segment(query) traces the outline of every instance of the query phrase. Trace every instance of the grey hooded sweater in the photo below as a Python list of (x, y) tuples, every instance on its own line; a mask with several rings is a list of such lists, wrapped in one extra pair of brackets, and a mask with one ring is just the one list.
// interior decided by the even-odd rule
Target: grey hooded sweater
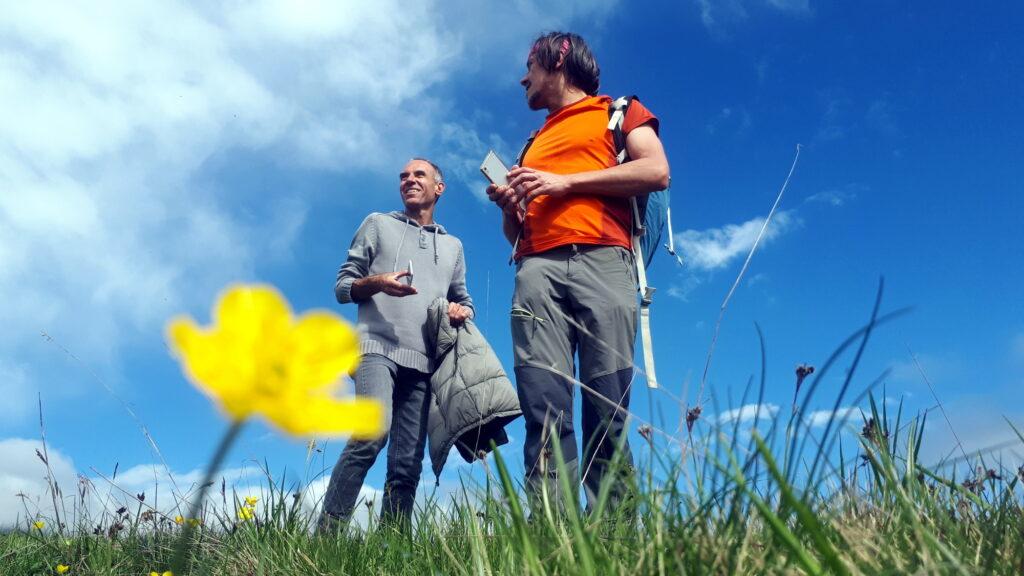
[(473, 309), (472, 301), (466, 288), (463, 249), (461, 242), (436, 223), (422, 226), (403, 212), (372, 213), (363, 222), (352, 241), (346, 262), (339, 269), (335, 289), (337, 300), (341, 303), (353, 302), (351, 291), (354, 280), (377, 274), (407, 270), (411, 261), (413, 273), (413, 284), (418, 290), (417, 294), (401, 297), (378, 293), (367, 300), (357, 302), (362, 354), (374, 353), (386, 356), (400, 366), (430, 373), (434, 370), (433, 354), (429, 347), (433, 338), (427, 331), (427, 312), (432, 301), (440, 297)]

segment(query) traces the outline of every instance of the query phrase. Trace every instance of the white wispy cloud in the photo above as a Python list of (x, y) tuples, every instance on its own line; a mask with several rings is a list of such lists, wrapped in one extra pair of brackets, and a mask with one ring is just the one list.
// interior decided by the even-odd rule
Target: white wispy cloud
[(771, 420), (779, 411), (779, 406), (775, 404), (768, 403), (760, 405), (754, 404), (750, 404), (734, 409), (723, 412), (717, 416), (716, 421), (721, 424), (743, 423), (752, 422), (756, 418), (763, 420)]
[(848, 203), (856, 198), (856, 193), (835, 189), (828, 189), (808, 196), (805, 200), (806, 203), (814, 203), (825, 204), (837, 207), (841, 207)]
[(766, 9), (796, 15), (804, 15), (811, 12), (810, 0), (696, 0), (700, 13), (702, 23), (710, 31), (717, 32), (725, 25), (736, 22), (747, 20), (752, 12)]
[[(700, 270), (713, 270), (722, 268), (747, 255), (764, 223), (764, 217), (756, 217), (740, 224), (732, 224), (700, 231), (689, 230), (675, 234), (675, 243), (683, 255), (684, 261)], [(761, 242), (762, 247), (779, 236), (797, 227), (800, 223), (793, 210), (777, 212), (766, 230)]]
[[(455, 75), (480, 70), (491, 54), (519, 64), (536, 26), (553, 27), (571, 18), (602, 18), (615, 2), (568, 2), (549, 10), (528, 1), (491, 9), (473, 2), (315, 1), (264, 0), (250, 3), (184, 3), (163, 0), (134, 5), (105, 1), (54, 8), (44, 3), (16, 3), (0, 13), (0, 211), (0, 300), (19, 304), (0, 308), (0, 370), (15, 376), (0, 383), (7, 399), (32, 399), (45, 381), (51, 398), (82, 379), (64, 378), (52, 347), (39, 347), (39, 333), (45, 331), (111, 381), (117, 381), (124, 343), (158, 337), (161, 322), (173, 312), (202, 308), (227, 281), (253, 279), (258, 261), (289, 257), (306, 221), (311, 200), (302, 192), (245, 189), (210, 168), (238, 153), (258, 157), (266, 166), (335, 171), (344, 188), (343, 170), (392, 170), (414, 152), (431, 146), (448, 117), (467, 117), (435, 91)], [(454, 138), (466, 144), (449, 159), (457, 175), (469, 171), (467, 159), (495, 141)], [(25, 419), (24, 403), (0, 403), (0, 426)], [(474, 126), (464, 123), (458, 130), (471, 134)], [(520, 71), (509, 68), (511, 86)]]
[(848, 422), (853, 421), (855, 418), (859, 420), (860, 410), (857, 406), (841, 407), (835, 410), (820, 410), (811, 412), (805, 416), (805, 421), (808, 426), (813, 427), (824, 427), (829, 421), (834, 419), (837, 424), (845, 418), (849, 418)]

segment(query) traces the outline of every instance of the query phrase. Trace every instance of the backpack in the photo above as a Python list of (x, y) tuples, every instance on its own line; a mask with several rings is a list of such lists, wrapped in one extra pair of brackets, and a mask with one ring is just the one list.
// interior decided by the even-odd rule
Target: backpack
[[(655, 288), (648, 285), (646, 272), (653, 260), (664, 229), (669, 228), (665, 248), (680, 266), (683, 260), (675, 253), (669, 201), (669, 188), (631, 197), (630, 203), (633, 216), (631, 228), (632, 246), (637, 273), (639, 291), (641, 295), (640, 328), (643, 350), (646, 379), (649, 388), (658, 388), (653, 355), (652, 339), (650, 329), (650, 307)], [(618, 164), (629, 162), (622, 125), (629, 106), (637, 96), (623, 96), (613, 101), (610, 107), (608, 128), (612, 133)], [(517, 156), (516, 164), (521, 165), (529, 148), (535, 139), (537, 132), (533, 132)], [(513, 249), (513, 255), (518, 247), (518, 237)]]
[[(641, 295), (640, 328), (647, 384), (651, 388), (658, 388), (656, 376), (650, 327), (650, 308), (655, 288), (648, 285), (646, 273), (652, 262), (664, 229), (668, 228), (667, 242), (664, 246), (680, 266), (682, 261), (675, 251), (671, 220), (670, 199), (671, 177), (668, 188), (629, 198), (633, 215), (632, 230), (632, 243), (637, 272), (639, 291)], [(637, 96), (623, 96), (613, 101), (609, 109), (609, 119), (608, 128), (612, 133), (619, 165), (629, 161), (622, 125), (629, 106)]]

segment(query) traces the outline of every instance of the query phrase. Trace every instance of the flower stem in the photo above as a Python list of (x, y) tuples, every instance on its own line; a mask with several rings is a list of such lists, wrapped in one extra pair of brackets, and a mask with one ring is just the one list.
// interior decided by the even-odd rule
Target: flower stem
[(206, 493), (234, 441), (242, 428), (244, 420), (234, 420), (222, 438), (210, 462), (196, 498), (192, 503), (184, 528), (176, 544), (171, 566), (174, 574), (187, 574), (187, 556), (195, 528), (199, 524), (194, 520), (199, 518)]

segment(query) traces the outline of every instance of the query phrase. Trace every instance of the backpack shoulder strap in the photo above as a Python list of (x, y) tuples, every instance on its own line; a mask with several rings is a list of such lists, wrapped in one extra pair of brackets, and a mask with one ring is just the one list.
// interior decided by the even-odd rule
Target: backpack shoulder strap
[[(522, 166), (526, 154), (538, 134), (539, 130), (533, 130), (530, 135), (517, 155), (515, 163), (518, 166)], [(513, 245), (509, 260), (509, 266), (514, 262), (514, 257), (518, 249), (519, 242), (522, 237), (522, 230), (521, 228)]]
[[(640, 242), (641, 237), (644, 233), (644, 223), (636, 196), (630, 198), (630, 204), (633, 215), (632, 246), (641, 301), (640, 312), (640, 329), (644, 361), (644, 369), (648, 388), (659, 388), (656, 376), (650, 325), (650, 307), (655, 288), (648, 286), (645, 264)], [(609, 107), (609, 117), (608, 130), (611, 131), (616, 152), (616, 160), (620, 164), (630, 161), (626, 147), (625, 134), (622, 128), (630, 104), (637, 98), (634, 94), (615, 99)]]

